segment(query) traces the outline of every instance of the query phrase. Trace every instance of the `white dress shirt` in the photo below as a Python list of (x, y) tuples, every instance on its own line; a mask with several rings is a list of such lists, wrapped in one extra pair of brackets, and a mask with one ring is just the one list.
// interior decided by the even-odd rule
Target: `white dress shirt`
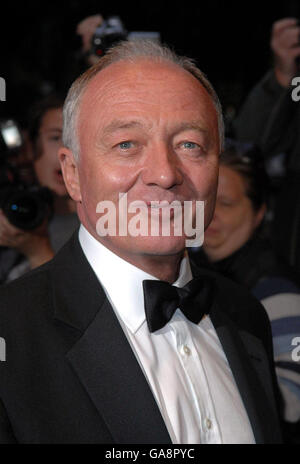
[[(79, 232), (79, 240), (84, 253), (100, 282), (150, 386), (173, 443), (178, 444), (188, 444), (255, 443), (251, 426), (225, 354), (209, 316), (202, 319), (198, 325), (191, 322), (177, 309), (171, 321), (163, 328), (153, 333), (149, 332), (145, 317), (142, 281), (146, 279), (157, 279), (122, 259), (98, 242), (82, 225)], [(181, 287), (193, 279), (187, 255), (182, 260), (178, 279), (173, 285)]]

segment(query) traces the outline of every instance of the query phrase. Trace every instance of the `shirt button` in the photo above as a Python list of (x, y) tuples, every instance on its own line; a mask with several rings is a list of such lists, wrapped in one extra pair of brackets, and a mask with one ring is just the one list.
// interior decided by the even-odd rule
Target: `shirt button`
[(190, 348), (186, 345), (184, 345), (183, 349), (184, 353), (188, 356), (192, 353), (191, 352)]
[(205, 421), (206, 426), (208, 430), (210, 430), (212, 426), (212, 423), (210, 419), (206, 418)]

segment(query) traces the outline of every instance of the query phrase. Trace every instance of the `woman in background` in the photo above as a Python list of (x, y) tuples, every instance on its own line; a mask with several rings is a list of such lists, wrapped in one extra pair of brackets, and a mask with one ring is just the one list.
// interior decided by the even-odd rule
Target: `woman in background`
[(7, 282), (16, 278), (28, 271), (50, 260), (58, 250), (68, 239), (79, 224), (73, 200), (68, 195), (64, 182), (57, 153), (62, 144), (62, 115), (63, 99), (55, 94), (38, 101), (31, 110), (28, 122), (28, 133), (31, 146), (33, 172), (36, 184), (42, 187), (46, 187), (51, 191), (53, 199), (53, 215), (49, 220), (45, 220), (41, 226), (33, 230), (26, 231), (17, 228), (9, 222), (4, 213), (0, 209), (0, 246), (6, 248), (1, 251), (1, 283)]

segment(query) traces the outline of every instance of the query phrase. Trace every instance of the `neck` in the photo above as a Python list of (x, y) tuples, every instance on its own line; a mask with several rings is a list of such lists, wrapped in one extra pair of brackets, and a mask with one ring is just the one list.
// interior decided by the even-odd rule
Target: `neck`
[(109, 241), (101, 241), (99, 242), (122, 259), (127, 262), (160, 280), (166, 281), (173, 284), (177, 279), (179, 275), (181, 261), (184, 255), (184, 249), (176, 253), (167, 255), (168, 254), (155, 254), (136, 252), (137, 253), (129, 252), (119, 247), (118, 248), (114, 247)]
[(113, 247), (109, 242), (101, 243), (108, 249), (125, 261), (153, 276), (160, 280), (166, 281), (173, 284), (177, 279), (179, 275), (181, 261), (184, 255), (184, 250), (174, 254), (166, 255), (138, 253), (128, 253), (122, 249)]
[(159, 253), (159, 251), (153, 253), (139, 250), (133, 251), (127, 248), (124, 242), (122, 241), (112, 243), (112, 241), (103, 236), (100, 240), (95, 230), (95, 227), (87, 221), (85, 217), (81, 213), (80, 204), (77, 207), (77, 213), (81, 222), (90, 234), (105, 247), (125, 261), (153, 276), (160, 280), (166, 281), (173, 284), (177, 279), (179, 275), (181, 262), (185, 252), (185, 248), (179, 245), (173, 253), (168, 254)]
[(141, 269), (145, 272), (155, 277), (160, 280), (166, 281), (172, 284), (176, 281), (179, 275), (180, 267), (181, 262), (184, 255), (184, 251), (179, 254), (174, 255), (146, 256), (139, 256), (134, 258), (123, 256), (118, 255), (127, 261), (131, 264)]

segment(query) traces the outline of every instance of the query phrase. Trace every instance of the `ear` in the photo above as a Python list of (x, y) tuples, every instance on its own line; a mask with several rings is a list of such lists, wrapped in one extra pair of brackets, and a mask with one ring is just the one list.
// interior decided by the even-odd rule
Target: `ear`
[(255, 217), (255, 230), (260, 225), (265, 215), (266, 211), (266, 204), (264, 203), (259, 209), (256, 214)]
[(81, 202), (81, 194), (79, 178), (78, 167), (77, 162), (75, 159), (73, 152), (69, 149), (65, 147), (61, 147), (58, 152), (58, 156), (61, 166), (63, 176), (66, 187), (69, 194), (72, 199), (77, 202)]

